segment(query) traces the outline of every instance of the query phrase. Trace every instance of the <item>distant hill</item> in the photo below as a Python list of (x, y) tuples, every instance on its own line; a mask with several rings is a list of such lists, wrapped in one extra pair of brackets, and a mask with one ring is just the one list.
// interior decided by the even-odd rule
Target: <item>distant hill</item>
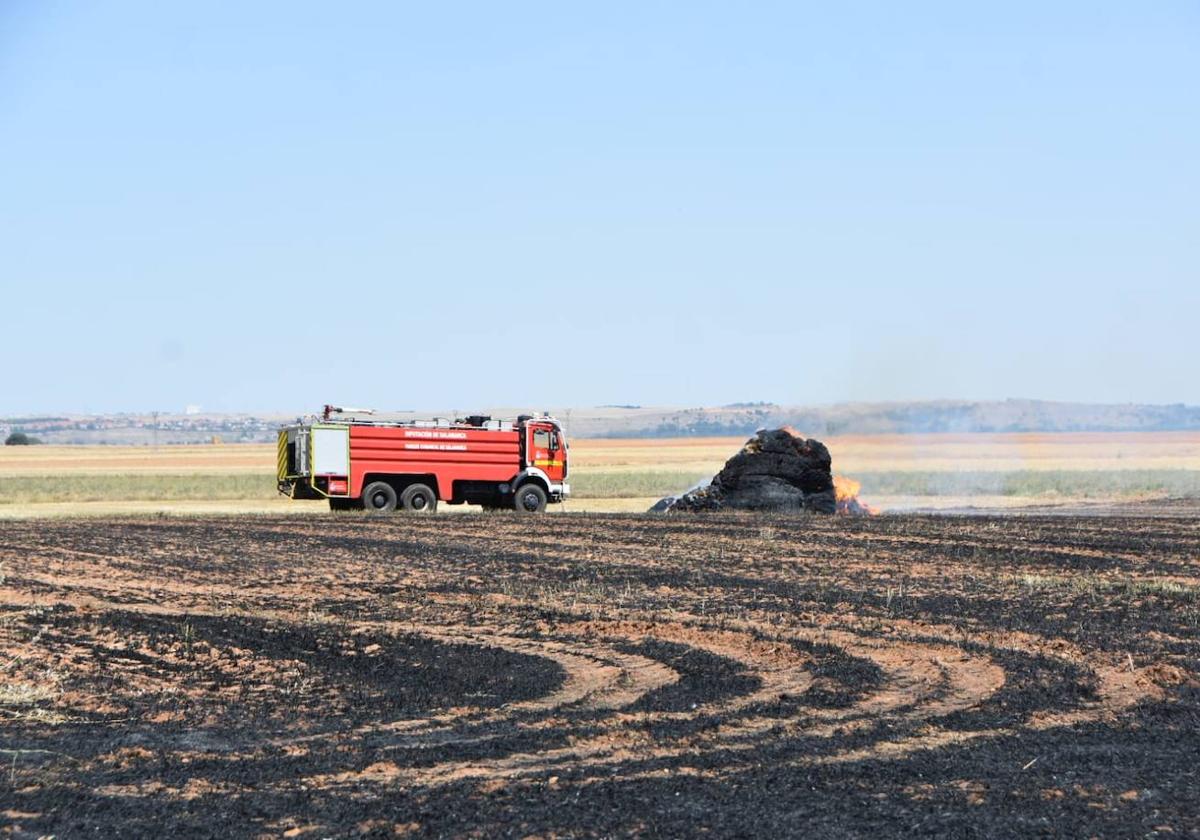
[(808, 435), (1038, 432), (1200, 430), (1200, 407), (1180, 404), (1166, 405), (1065, 403), (1018, 399), (999, 401), (947, 401), (884, 403), (851, 403), (828, 406), (783, 406), (759, 403), (737, 404), (715, 408), (669, 409), (644, 409), (621, 416), (591, 416), (585, 411), (577, 411), (571, 430), (577, 436), (613, 437), (750, 435), (759, 428), (790, 425)]
[[(784, 406), (761, 402), (744, 402), (708, 408), (649, 407), (630, 405), (554, 409), (573, 437), (633, 437), (749, 436), (759, 429), (789, 425), (807, 435), (817, 437), (848, 434), (892, 434), (1200, 430), (1200, 406), (1170, 405), (1065, 403), (1020, 399), (997, 401), (942, 401), (875, 403), (849, 403), (826, 406)], [(178, 415), (162, 413), (155, 415), (117, 415), (61, 417), (0, 417), (0, 432), (25, 431), (51, 444), (166, 444), (221, 442), (273, 442), (278, 425), (298, 416), (228, 414)], [(530, 408), (474, 408), (459, 415), (480, 412), (498, 417), (511, 417)], [(412, 417), (453, 416), (451, 411), (409, 412)]]

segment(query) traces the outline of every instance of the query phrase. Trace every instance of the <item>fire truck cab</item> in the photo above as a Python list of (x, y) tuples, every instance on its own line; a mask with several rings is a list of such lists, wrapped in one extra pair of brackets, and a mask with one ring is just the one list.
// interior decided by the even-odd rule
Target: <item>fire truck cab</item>
[(305, 419), (281, 428), (278, 435), (278, 491), (294, 499), (328, 499), (332, 510), (362, 509), (382, 515), (398, 509), (415, 513), (433, 513), (439, 501), (451, 504), (476, 503), (488, 509), (508, 508), (523, 513), (543, 512), (548, 504), (561, 502), (569, 496), (567, 440), (559, 422), (550, 416), (522, 415), (511, 421), (477, 415), (459, 419), (382, 419), (369, 410), (326, 406), (321, 416)]

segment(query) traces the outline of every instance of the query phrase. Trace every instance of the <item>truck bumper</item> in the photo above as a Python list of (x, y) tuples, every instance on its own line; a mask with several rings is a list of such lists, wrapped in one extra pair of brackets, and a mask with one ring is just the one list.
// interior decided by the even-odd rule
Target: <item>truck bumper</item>
[(297, 478), (283, 479), (278, 481), (277, 487), (280, 493), (293, 499), (309, 499), (313, 500), (327, 498), (324, 494), (317, 491), (310, 485), (307, 478), (299, 477)]

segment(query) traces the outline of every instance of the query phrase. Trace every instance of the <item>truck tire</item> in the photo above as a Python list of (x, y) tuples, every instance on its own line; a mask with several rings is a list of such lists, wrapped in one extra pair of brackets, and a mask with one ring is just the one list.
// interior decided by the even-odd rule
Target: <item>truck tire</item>
[(427, 514), (436, 512), (438, 499), (435, 492), (427, 484), (415, 483), (405, 488), (400, 497), (400, 505), (405, 512)]
[(397, 505), (397, 497), (394, 488), (386, 482), (378, 481), (370, 484), (363, 490), (362, 501), (365, 508), (371, 514), (380, 515), (393, 512)]
[(539, 513), (545, 510), (547, 503), (547, 495), (540, 485), (532, 482), (527, 482), (519, 487), (514, 494), (513, 507), (519, 513)]

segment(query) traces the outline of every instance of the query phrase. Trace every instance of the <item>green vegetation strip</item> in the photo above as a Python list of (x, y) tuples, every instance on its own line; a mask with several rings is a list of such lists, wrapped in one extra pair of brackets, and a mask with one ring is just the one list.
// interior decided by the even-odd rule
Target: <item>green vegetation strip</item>
[(139, 500), (157, 501), (180, 500), (227, 500), (266, 499), (278, 497), (274, 475), (236, 474), (232, 475), (105, 475), (24, 476), (0, 478), (0, 504)]
[[(1021, 471), (883, 471), (854, 473), (850, 476), (862, 483), (862, 497), (903, 495), (914, 496), (1000, 496), (1023, 497), (1124, 498), (1147, 495), (1200, 496), (1200, 470), (1169, 470)], [(581, 498), (615, 498), (661, 496), (677, 493), (695, 484), (703, 476), (681, 472), (597, 472), (574, 473), (571, 477), (573, 496)]]
[[(1033, 471), (1007, 472), (919, 472), (897, 471), (856, 473), (853, 477), (862, 482), (862, 495), (869, 501), (872, 496), (971, 496), (988, 495), (1034, 497), (1115, 498), (1148, 495), (1200, 496), (1200, 470)], [(111, 475), (27, 476), (0, 478), (0, 504), (136, 500), (143, 501), (276, 499), (274, 475), (204, 475)], [(679, 493), (704, 477), (688, 471), (584, 471), (571, 474), (572, 498), (599, 499), (656, 497)]]
[[(100, 475), (0, 477), (0, 504), (22, 504), (60, 502), (114, 501), (227, 500), (269, 499), (278, 497), (275, 476), (250, 474), (228, 475), (195, 474), (187, 475)], [(679, 492), (693, 485), (701, 478), (692, 472), (587, 472), (571, 474), (570, 479), (574, 498), (623, 498), (661, 496)]]
[(703, 479), (712, 477), (689, 472), (662, 471), (614, 472), (585, 471), (571, 473), (569, 480), (573, 498), (592, 499), (659, 497), (680, 493)]
[(1028, 497), (1055, 496), (1095, 498), (1130, 497), (1144, 495), (1200, 496), (1200, 470), (1175, 470), (1015, 471), (911, 472), (907, 471), (872, 472), (859, 473), (851, 476), (862, 482), (862, 495), (868, 498), (872, 495), (960, 496), (984, 495)]

